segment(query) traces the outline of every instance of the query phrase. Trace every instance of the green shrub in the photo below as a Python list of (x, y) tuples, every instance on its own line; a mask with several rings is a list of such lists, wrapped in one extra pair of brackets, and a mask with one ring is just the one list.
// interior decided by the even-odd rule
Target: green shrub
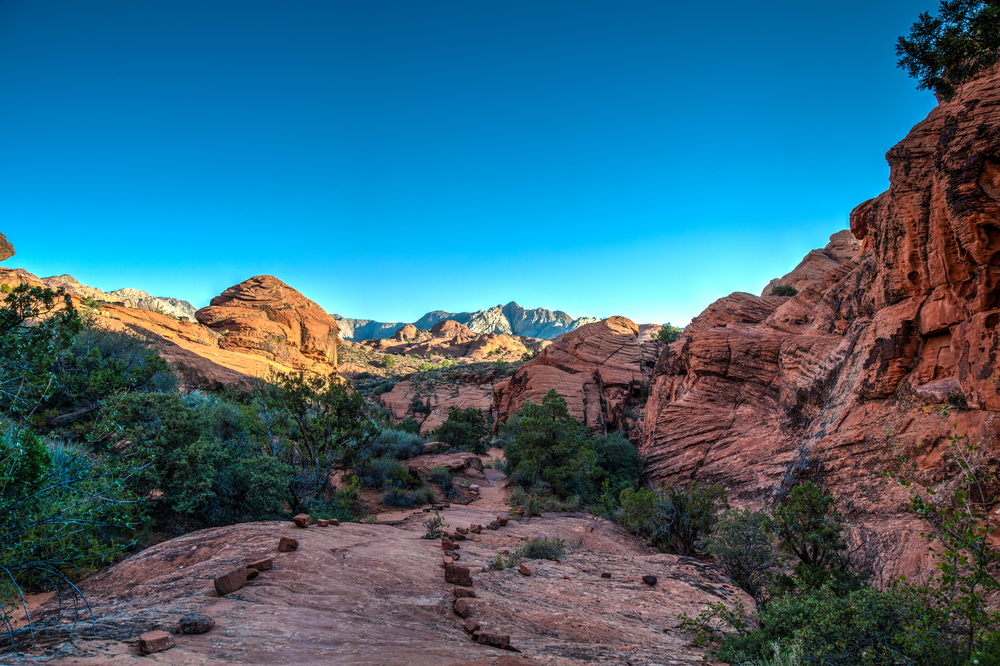
[(501, 571), (507, 568), (512, 568), (518, 566), (520, 563), (520, 557), (515, 552), (505, 556), (502, 552), (498, 551), (492, 560), (491, 559), (487, 565), (489, 569), (494, 570)]
[(728, 575), (736, 585), (748, 593), (755, 601), (759, 608), (765, 606), (769, 599), (768, 586), (777, 567), (776, 544), (766, 529), (767, 514), (746, 509), (732, 509), (725, 512), (715, 526), (713, 534), (706, 547), (706, 552), (715, 556), (722, 571)]
[(420, 425), (412, 418), (406, 418), (396, 425), (396, 428), (405, 432), (418, 436), (420, 436)]
[(790, 297), (794, 296), (798, 293), (797, 289), (790, 285), (776, 285), (771, 291), (771, 296)]
[(444, 534), (444, 529), (449, 527), (441, 517), (438, 511), (434, 511), (434, 516), (425, 521), (424, 525), (426, 529), (425, 534), (420, 538), (431, 540), (441, 538)]
[(530, 540), (519, 547), (516, 551), (517, 557), (521, 559), (540, 559), (557, 560), (563, 557), (565, 553), (565, 544), (563, 540), (559, 539), (536, 539)]
[(369, 488), (383, 488), (388, 484), (396, 487), (413, 489), (421, 487), (422, 483), (418, 476), (401, 462), (393, 458), (374, 458), (363, 462), (355, 468), (355, 473), (362, 487)]
[(415, 396), (411, 403), (411, 411), (415, 414), (422, 414), (429, 415), (432, 410), (430, 406), (426, 404), (420, 399)]
[(489, 432), (482, 411), (474, 408), (461, 409), (452, 405), (449, 409), (447, 418), (434, 432), (434, 437), (452, 448), (482, 454), (486, 452)]
[(687, 556), (692, 555), (704, 537), (710, 535), (719, 515), (728, 505), (724, 488), (716, 484), (706, 485), (694, 480), (683, 487), (673, 480), (655, 489), (623, 490), (621, 497), (621, 508), (618, 513), (618, 520), (626, 530), (645, 536), (659, 549)]
[(419, 455), (424, 451), (425, 445), (423, 438), (401, 429), (393, 428), (385, 428), (380, 430), (373, 440), (359, 449), (358, 459), (373, 458), (379, 458), (408, 459)]
[(389, 369), (393, 368), (396, 364), (396, 360), (394, 356), (386, 354), (383, 359), (383, 367)]
[(660, 342), (671, 343), (679, 339), (683, 334), (683, 329), (672, 325), (668, 322), (661, 327), (657, 334), (657, 338)]

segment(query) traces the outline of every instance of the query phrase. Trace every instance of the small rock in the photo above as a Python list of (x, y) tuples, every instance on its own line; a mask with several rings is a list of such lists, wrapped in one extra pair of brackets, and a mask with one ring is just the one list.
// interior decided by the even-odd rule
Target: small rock
[(303, 528), (308, 528), (311, 522), (311, 518), (308, 514), (299, 514), (293, 517), (293, 521), (296, 527)]
[(505, 644), (509, 644), (510, 640), (509, 635), (500, 635), (483, 632), (477, 632), (477, 641), (479, 644), (492, 645), (490, 646), (500, 647)]
[(460, 541), (468, 539), (465, 535), (460, 532), (456, 532), (450, 537), (455, 541)]
[(450, 553), (450, 557), (454, 560), (456, 561), (461, 559), (461, 558), (460, 554), (454, 551), (447, 551)]
[(496, 521), (492, 521), (487, 527), (491, 530), (495, 530), (499, 529), (499, 525)]
[(330, 522), (329, 520), (323, 519), (317, 519), (316, 524), (319, 527), (325, 527), (329, 526)]
[(273, 561), (272, 558), (265, 558), (248, 564), (247, 567), (250, 568), (255, 569), (260, 572), (272, 569), (273, 565)]
[(472, 608), (466, 598), (457, 598), (454, 603), (454, 612), (462, 618), (468, 618), (472, 612)]
[(458, 527), (456, 527), (456, 532), (460, 534), (468, 534), (469, 530), (468, 528)]
[(475, 534), (480, 534), (482, 529), (480, 525), (476, 524), (472, 524), (474, 525), (470, 525), (469, 531)]
[(445, 581), (459, 586), (472, 587), (473, 583), (469, 567), (452, 566), (445, 569)]
[(565, 575), (561, 578), (568, 580), (570, 579), (570, 577)]
[(450, 503), (446, 503), (448, 502), (442, 504), (442, 508), (446, 508), (444, 509), (450, 508)]
[(215, 589), (220, 596), (224, 596), (241, 588), (247, 581), (247, 570), (244, 568), (239, 568), (215, 579), (214, 584)]
[(456, 598), (461, 598), (466, 597), (471, 598), (475, 598), (476, 594), (474, 590), (470, 588), (456, 586), (453, 590), (453, 593)]
[(520, 573), (526, 576), (530, 576), (532, 572), (531, 571), (525, 564), (521, 563), (518, 569)]
[(642, 581), (646, 584), (650, 586), (655, 586), (657, 582), (657, 577), (652, 575), (646, 575), (642, 577)]
[(443, 537), (441, 546), (443, 550), (448, 551), (457, 550), (460, 548), (459, 545), (446, 538)]
[(180, 618), (179, 624), (181, 632), (185, 634), (202, 634), (208, 632), (211, 628), (215, 626), (215, 621), (212, 617), (202, 614), (190, 614)]
[(258, 570), (248, 567), (245, 572), (246, 573), (246, 577), (248, 581), (253, 580), (261, 574)]
[(464, 624), (464, 629), (468, 634), (473, 634), (480, 629), (480, 624), (473, 618), (467, 618)]
[(501, 553), (505, 555), (509, 555), (510, 553), (509, 549), (504, 549), (500, 551), (502, 552)]
[(168, 632), (158, 630), (142, 634), (139, 638), (139, 646), (141, 651), (147, 654), (155, 653), (172, 648), (176, 645)]
[(611, 574), (606, 572), (602, 573), (601, 574), (601, 578), (608, 579), (612, 578), (611, 577)]
[(329, 526), (340, 526), (340, 521), (337, 519), (330, 519), (329, 522)]
[(500, 517), (498, 516), (496, 520), (496, 523), (501, 527), (506, 526), (508, 523), (508, 519), (504, 517)]
[(423, 512), (428, 513), (432, 510), (431, 509), (430, 507), (426, 507), (422, 509)]
[(281, 537), (278, 548), (279, 552), (288, 552), (295, 551), (299, 547), (299, 543), (296, 539), (285, 537)]

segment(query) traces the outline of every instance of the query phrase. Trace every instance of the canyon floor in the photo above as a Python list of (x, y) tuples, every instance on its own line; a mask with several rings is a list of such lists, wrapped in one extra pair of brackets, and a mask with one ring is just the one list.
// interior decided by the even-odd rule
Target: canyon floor
[[(25, 661), (86, 666), (135, 662), (186, 665), (251, 664), (431, 664), (472, 666), (534, 664), (565, 666), (588, 664), (705, 664), (703, 650), (691, 644), (690, 635), (678, 630), (678, 613), (696, 614), (709, 603), (736, 598), (737, 593), (717, 570), (702, 561), (658, 553), (611, 522), (585, 514), (549, 514), (529, 520), (511, 520), (506, 526), (461, 540), (457, 564), (471, 568), (476, 597), (468, 601), (482, 630), (507, 635), (521, 654), (477, 644), (464, 632), (462, 619), (454, 613), (454, 585), (445, 582), (440, 541), (422, 539), (427, 512), (415, 510), (381, 515), (379, 524), (346, 523), (336, 527), (299, 529), (290, 522), (249, 523), (191, 533), (147, 549), (80, 584), (94, 610), (95, 622), (70, 623), (71, 612), (54, 613), (52, 604), (42, 607), (38, 653), (26, 653)], [(488, 468), (478, 501), (446, 509), (440, 513), (450, 528), (489, 523), (506, 512), (502, 474)], [(562, 561), (525, 560), (530, 576), (510, 568), (498, 571), (485, 568), (499, 550), (513, 550), (529, 538), (563, 538), (568, 549)], [(244, 564), (271, 556), (275, 566), (227, 597), (217, 596), (212, 579)], [(172, 632), (177, 647), (147, 656), (138, 650), (138, 635), (156, 628)], [(193, 611), (213, 616), (217, 626), (202, 635), (177, 634), (178, 618)], [(300, 542), (297, 552), (277, 553), (278, 540), (284, 535)], [(653, 587), (642, 583), (643, 575), (659, 578)]]

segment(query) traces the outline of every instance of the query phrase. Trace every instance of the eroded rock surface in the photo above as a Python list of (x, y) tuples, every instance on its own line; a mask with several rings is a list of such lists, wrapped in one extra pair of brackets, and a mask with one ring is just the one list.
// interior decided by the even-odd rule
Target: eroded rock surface
[(650, 478), (665, 479), (677, 474), (725, 483), (741, 499), (764, 500), (799, 477), (822, 473), (853, 524), (879, 544), (892, 573), (911, 573), (927, 565), (920, 527), (907, 510), (906, 494), (891, 484), (880, 484), (880, 474), (894, 463), (889, 448), (896, 444), (917, 466), (923, 484), (946, 484), (951, 477), (944, 454), (946, 424), (922, 407), (956, 405), (950, 420), (958, 423), (960, 432), (993, 448), (1000, 426), (996, 355), (1000, 345), (1000, 195), (994, 187), (1000, 168), (1000, 87), (996, 73), (969, 82), (955, 101), (939, 105), (886, 155), (891, 168), (889, 191), (856, 207), (850, 218), (855, 244), (840, 231), (826, 248), (812, 252), (793, 272), (774, 283), (794, 285), (800, 292), (791, 298), (734, 294), (711, 305), (685, 329), (684, 337), (669, 346), (656, 364), (642, 440)]
[(260, 355), (284, 365), (300, 369), (311, 369), (317, 364), (336, 365), (339, 328), (337, 322), (318, 305), (273, 276), (256, 276), (226, 290), (219, 296), (212, 299), (210, 306), (197, 311), (196, 316), (199, 322), (220, 334), (219, 347)]
[(625, 317), (612, 317), (601, 321), (588, 324), (564, 335), (542, 350), (537, 357), (524, 363), (510, 379), (498, 383), (494, 389), (494, 410), (499, 421), (504, 421), (528, 400), (538, 403), (550, 389), (554, 389), (565, 398), (571, 415), (588, 426), (618, 429), (624, 423), (626, 408), (639, 394), (645, 381), (651, 373), (658, 343), (641, 344), (638, 340), (640, 327)]

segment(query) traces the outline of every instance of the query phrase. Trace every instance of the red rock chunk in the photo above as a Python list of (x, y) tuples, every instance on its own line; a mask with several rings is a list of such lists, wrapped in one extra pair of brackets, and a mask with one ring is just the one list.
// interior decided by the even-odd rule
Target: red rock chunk
[(329, 520), (323, 519), (317, 519), (316, 524), (319, 527), (325, 527), (329, 526), (330, 522)]
[(299, 514), (293, 517), (293, 521), (297, 527), (302, 528), (308, 528), (311, 522), (311, 518), (308, 514)]
[(247, 581), (253, 580), (261, 574), (257, 569), (247, 567), (245, 571), (246, 575)]
[(657, 582), (657, 577), (652, 575), (646, 575), (642, 577), (642, 581), (646, 584), (650, 586), (655, 586)]
[(602, 573), (601, 574), (601, 578), (608, 579), (612, 578), (611, 577), (611, 574), (606, 572)]
[(473, 598), (477, 596), (474, 590), (469, 588), (463, 587), (455, 587), (453, 590), (454, 597), (459, 598), (466, 597)]
[(473, 582), (470, 570), (468, 567), (453, 566), (445, 568), (445, 578), (446, 582), (451, 583), (455, 585), (467, 587), (473, 587)]
[(501, 527), (505, 526), (509, 523), (507, 518), (498, 516), (496, 519), (496, 523)]
[(456, 614), (463, 618), (468, 618), (472, 612), (472, 608), (466, 598), (459, 598), (455, 600), (453, 608)]
[(281, 537), (280, 539), (278, 548), (279, 552), (288, 552), (295, 551), (299, 547), (299, 543), (296, 539), (285, 537)]
[(214, 584), (215, 589), (220, 596), (224, 596), (233, 592), (241, 588), (248, 581), (246, 568), (239, 568), (215, 579)]
[(273, 561), (272, 558), (264, 558), (259, 560), (252, 562), (247, 565), (248, 568), (256, 569), (257, 571), (261, 572), (272, 569), (273, 565)]
[(215, 626), (215, 621), (212, 617), (202, 614), (192, 614), (183, 616), (179, 622), (179, 627), (182, 633), (187, 634), (201, 634), (205, 633)]
[(147, 654), (155, 653), (175, 647), (175, 644), (169, 632), (156, 630), (142, 634), (139, 638), (139, 647), (141, 651)]
[(525, 564), (521, 563), (518, 568), (519, 572), (523, 575), (528, 576), (530, 576), (532, 572), (531, 571)]
[(469, 618), (465, 620), (464, 626), (464, 630), (469, 634), (473, 634), (480, 629), (480, 623), (473, 618)]

